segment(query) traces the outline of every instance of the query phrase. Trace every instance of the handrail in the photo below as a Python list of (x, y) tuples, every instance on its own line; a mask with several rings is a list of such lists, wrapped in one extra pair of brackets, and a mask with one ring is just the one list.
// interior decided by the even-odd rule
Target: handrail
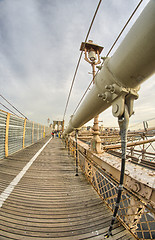
[[(151, 139), (145, 140), (135, 142), (131, 142), (127, 143), (127, 147), (136, 146), (143, 144), (150, 143), (150, 142), (154, 142), (155, 140), (155, 138)], [(115, 144), (117, 145), (111, 144), (113, 145), (104, 145), (103, 148), (104, 150), (115, 149), (121, 148), (121, 144)]]

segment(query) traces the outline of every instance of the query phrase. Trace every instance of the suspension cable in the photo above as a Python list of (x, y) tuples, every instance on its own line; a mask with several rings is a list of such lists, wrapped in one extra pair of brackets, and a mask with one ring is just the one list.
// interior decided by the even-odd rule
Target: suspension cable
[(103, 0), (100, 0), (97, 7), (92, 20), (86, 36), (82, 50), (80, 54), (80, 55), (75, 71), (71, 85), (69, 93), (66, 104), (64, 113), (63, 117), (63, 121), (64, 120), (66, 113), (69, 101), (73, 87), (74, 81), (75, 83), (75, 79), (79, 66), (80, 62), (82, 57), (83, 51), (85, 47), (85, 43), (86, 43), (92, 27), (96, 16), (99, 9), (100, 5), (102, 1)]
[(84, 93), (77, 106), (73, 113), (73, 115), (74, 115), (82, 101), (85, 96), (91, 85), (94, 80), (95, 77), (93, 77), (93, 78), (89, 85)]
[[(124, 26), (120, 32), (118, 36), (114, 42), (110, 49), (106, 55), (105, 59), (106, 58), (107, 58), (114, 47), (122, 34), (125, 29), (135, 13), (139, 7), (140, 5), (143, 1), (144, 0), (141, 0), (138, 4), (135, 9), (132, 13)], [(99, 71), (99, 69), (98, 69), (95, 75), (87, 88), (79, 102), (75, 110), (74, 111), (73, 115), (74, 115), (81, 103), (90, 87), (93, 82), (95, 77)], [(103, 66), (104, 62), (100, 65)]]
[[(135, 127), (141, 124), (143, 123), (140, 121), (128, 127), (131, 128)], [(146, 122), (153, 120), (155, 120), (155, 118), (152, 118), (144, 120)]]
[(2, 106), (12, 113), (18, 117), (20, 117), (18, 115), (14, 113), (14, 112), (4, 105), (5, 104), (0, 103)]
[[(3, 96), (0, 94), (1, 97), (9, 104), (18, 112), (23, 116), (25, 117), (23, 118), (29, 119), (22, 113), (14, 106)], [(19, 115), (14, 114), (17, 116)], [(1, 105), (2, 105), (2, 104), (1, 103)]]
[(138, 4), (135, 9), (132, 13), (128, 20), (122, 29), (118, 36), (114, 42), (112, 46), (108, 52), (106, 56), (107, 58), (114, 47), (120, 37), (128, 24), (137, 10), (142, 2), (144, 1), (142, 0), (138, 3)]

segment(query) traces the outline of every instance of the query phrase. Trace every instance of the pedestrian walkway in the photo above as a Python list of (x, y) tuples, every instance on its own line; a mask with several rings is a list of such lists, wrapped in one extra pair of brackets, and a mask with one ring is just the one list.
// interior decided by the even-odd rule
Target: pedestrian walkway
[[(51, 140), (47, 138), (5, 159), (0, 161), (0, 186), (1, 200), (0, 223), (0, 240), (8, 239), (25, 240), (61, 239), (68, 240), (93, 239), (103, 239), (109, 227), (111, 219), (112, 213), (99, 197), (96, 192), (79, 169), (79, 176), (75, 176), (74, 158), (69, 156), (61, 139), (55, 138)], [(108, 239), (134, 239), (127, 230), (116, 221), (114, 225), (113, 236)], [(49, 140), (49, 142), (38, 156), (33, 157), (43, 146)]]

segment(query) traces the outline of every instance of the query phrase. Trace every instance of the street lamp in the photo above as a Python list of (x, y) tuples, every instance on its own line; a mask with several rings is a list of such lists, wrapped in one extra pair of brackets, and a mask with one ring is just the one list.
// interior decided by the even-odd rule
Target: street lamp
[[(96, 44), (94, 44), (92, 40), (89, 40), (89, 41), (85, 43), (83, 41), (80, 48), (80, 51), (84, 51), (85, 53), (85, 60), (89, 63), (91, 64), (93, 73), (93, 85), (95, 82), (94, 83), (95, 74), (95, 65), (101, 64), (100, 63), (100, 53), (101, 53), (103, 49), (104, 48)], [(93, 137), (91, 141), (91, 150), (97, 153), (101, 153), (101, 140), (99, 136), (99, 128), (98, 121), (99, 115), (98, 115), (94, 118), (93, 133)]]
[(47, 120), (48, 126), (50, 122), (50, 121), (49, 117)]

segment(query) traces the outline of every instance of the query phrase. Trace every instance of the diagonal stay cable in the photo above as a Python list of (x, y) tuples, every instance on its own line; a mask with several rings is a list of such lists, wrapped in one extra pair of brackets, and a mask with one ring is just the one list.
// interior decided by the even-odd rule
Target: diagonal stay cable
[[(29, 119), (22, 113), (14, 106), (3, 96), (0, 94), (1, 97), (9, 104), (19, 113), (27, 119)], [(19, 115), (14, 114), (17, 116)], [(1, 105), (2, 105), (2, 104), (1, 103)]]
[(80, 54), (80, 55), (75, 71), (71, 85), (69, 93), (66, 104), (64, 113), (63, 117), (63, 121), (64, 120), (66, 113), (69, 101), (73, 87), (75, 80), (76, 75), (78, 70), (81, 59), (85, 45), (85, 43), (86, 43), (91, 30), (93, 24), (99, 8), (102, 1), (103, 0), (100, 0), (98, 4), (92, 20), (86, 36), (82, 50)]
[(114, 47), (120, 37), (128, 24), (137, 10), (142, 2), (144, 1), (142, 0), (138, 3), (138, 4), (135, 9), (132, 13), (131, 15), (122, 29), (118, 36), (114, 42), (112, 46), (108, 52), (106, 56), (107, 58)]
[[(143, 1), (144, 0), (141, 0), (138, 4), (135, 9), (132, 13), (124, 26), (120, 32), (118, 36), (114, 42), (110, 49), (106, 55), (105, 59), (106, 58), (107, 58), (114, 47), (122, 34), (125, 29), (135, 13), (139, 7), (140, 5)], [(90, 87), (93, 82), (95, 77), (93, 77), (93, 78), (89, 85), (84, 93), (77, 106), (73, 113), (73, 115), (74, 115), (81, 103)], [(95, 75), (96, 76), (99, 71), (99, 69), (98, 69)], [(104, 61), (103, 63), (100, 65), (103, 65)]]
[(18, 117), (20, 117), (16, 114), (11, 110), (3, 104), (0, 102), (1, 105), (13, 114), (17, 116)]
[[(74, 115), (80, 105), (86, 94), (94, 80), (95, 77), (93, 77), (92, 81), (91, 81), (83, 95), (78, 104), (76, 108), (73, 113), (73, 115)], [(95, 76), (96, 76), (96, 75), (95, 74)]]

